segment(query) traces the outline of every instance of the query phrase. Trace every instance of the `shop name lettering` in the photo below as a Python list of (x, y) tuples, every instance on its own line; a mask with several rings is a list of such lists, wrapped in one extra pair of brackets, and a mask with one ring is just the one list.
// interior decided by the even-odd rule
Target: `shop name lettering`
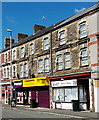
[(60, 81), (58, 82), (52, 82), (52, 87), (65, 86), (76, 86), (77, 85), (77, 81)]

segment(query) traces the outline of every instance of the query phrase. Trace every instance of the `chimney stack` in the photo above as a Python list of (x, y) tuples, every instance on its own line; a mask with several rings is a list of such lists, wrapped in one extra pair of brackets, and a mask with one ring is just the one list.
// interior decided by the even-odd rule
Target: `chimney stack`
[(29, 36), (27, 34), (17, 33), (17, 41), (21, 41), (19, 40), (24, 39)]
[(40, 25), (36, 25), (36, 23), (33, 27), (34, 29), (34, 33), (35, 33), (46, 28), (47, 27)]
[[(10, 47), (10, 37), (5, 37), (4, 40), (4, 48)], [(14, 39), (12, 37), (12, 46), (14, 43)]]

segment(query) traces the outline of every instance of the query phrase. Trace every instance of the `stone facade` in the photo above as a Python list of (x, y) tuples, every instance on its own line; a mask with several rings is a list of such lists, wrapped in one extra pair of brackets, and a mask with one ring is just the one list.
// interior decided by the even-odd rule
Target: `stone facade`
[[(96, 35), (99, 34), (99, 31), (94, 31), (94, 33), (90, 33), (94, 30), (91, 28), (95, 25), (90, 24), (88, 24), (92, 22), (90, 18), (92, 17), (92, 21), (94, 19), (96, 18), (96, 14), (98, 15), (98, 13), (96, 13), (93, 12), (94, 15), (86, 15), (86, 17), (82, 15), (80, 18), (74, 19), (67, 23), (62, 25), (59, 24), (60, 26), (56, 28), (53, 30), (53, 29), (46, 32), (44, 32), (44, 30), (46, 31), (46, 28), (38, 32), (36, 37), (36, 34), (29, 38), (31, 38), (30, 40), (26, 35), (24, 40), (22, 36), (22, 40), (20, 39), (16, 46), (13, 46), (12, 50), (12, 52), (14, 48), (16, 51), (16, 57), (15, 61), (11, 62), (13, 63), (11, 64), (16, 66), (16, 73), (17, 75), (15, 79), (22, 79), (20, 76), (20, 65), (23, 64), (27, 63), (28, 65), (28, 76), (27, 78), (39, 77), (48, 76), (46, 77), (60, 76), (72, 74), (90, 72), (90, 74), (93, 69), (91, 64), (94, 64), (94, 59), (92, 58), (93, 48), (95, 49), (95, 47), (91, 48), (90, 44), (94, 44), (90, 42), (95, 42), (96, 38), (98, 42)], [(42, 73), (40, 73), (38, 71), (38, 62), (40, 59), (44, 60), (45, 58), (49, 58), (49, 65), (50, 67), (49, 72), (44, 72), (44, 69)], [(8, 49), (4, 49), (0, 54), (1, 54), (1, 61), (2, 65), (1, 67), (1, 71), (3, 70), (2, 80), (3, 80), (4, 70), (5, 67), (11, 65), (6, 63), (5, 62), (5, 52), (9, 53), (8, 54), (8, 58), (9, 62), (11, 61), (10, 57), (11, 57), (9, 50), (9, 47)], [(80, 52), (82, 48), (87, 48), (88, 50), (88, 65), (84, 66), (81, 66), (81, 59)], [(87, 26), (86, 30), (87, 32), (87, 36), (81, 39), (79, 37), (79, 24), (85, 22), (86, 22)], [(69, 69), (65, 69), (64, 58), (64, 54), (66, 53), (69, 52), (70, 54), (70, 67)], [(62, 70), (57, 70), (57, 66), (56, 59), (57, 55), (61, 55), (60, 54), (62, 55)], [(59, 33), (64, 30), (65, 32), (65, 44), (61, 45), (60, 46), (60, 42)], [(44, 50), (44, 38), (46, 38), (47, 36), (49, 40), (48, 45), (49, 43), (49, 48), (46, 50)], [(33, 43), (34, 45), (34, 51), (33, 55), (30, 55), (30, 44)], [(24, 56), (25, 57), (21, 58), (21, 53), (20, 51), (23, 46), (24, 48)], [(91, 106), (92, 107), (93, 107), (93, 103), (90, 102)], [(92, 96), (92, 100), (94, 98), (92, 94), (89, 95)], [(99, 45), (96, 46), (98, 50), (98, 47)], [(99, 61), (96, 63), (99, 65), (98, 63)], [(94, 88), (90, 88), (90, 90), (92, 89)], [(90, 36), (93, 35), (93, 37)], [(38, 34), (41, 33), (40, 35)], [(97, 59), (96, 57), (95, 60)], [(95, 14), (95, 18), (94, 17)], [(26, 39), (26, 43), (25, 41)], [(52, 66), (51, 64), (52, 62)]]

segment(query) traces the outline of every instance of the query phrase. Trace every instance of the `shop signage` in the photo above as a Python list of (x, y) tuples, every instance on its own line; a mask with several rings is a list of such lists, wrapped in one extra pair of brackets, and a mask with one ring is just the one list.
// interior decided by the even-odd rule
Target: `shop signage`
[(53, 87), (57, 87), (70, 86), (77, 86), (77, 79), (72, 79), (74, 80), (69, 80), (59, 81), (55, 81), (51, 82), (51, 86)]
[(15, 88), (19, 87), (22, 87), (22, 80), (15, 80), (14, 83), (13, 87)]
[(49, 86), (50, 84), (49, 78), (45, 77), (39, 77), (39, 78), (25, 79), (23, 81), (23, 87), (28, 87), (41, 86)]

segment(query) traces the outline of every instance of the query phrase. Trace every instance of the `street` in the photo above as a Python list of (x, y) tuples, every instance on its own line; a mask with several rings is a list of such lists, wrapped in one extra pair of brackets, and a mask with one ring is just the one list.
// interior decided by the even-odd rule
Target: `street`
[(59, 113), (54, 112), (50, 110), (30, 110), (15, 108), (10, 108), (10, 105), (9, 107), (3, 106), (2, 109), (2, 116), (3, 120), (7, 120), (5, 119), (9, 120), (13, 120), (15, 118), (19, 120), (22, 118), (31, 119), (32, 118), (33, 120), (33, 118), (38, 120), (42, 118), (44, 118), (48, 119), (48, 118), (52, 120), (56, 118), (57, 118), (57, 120), (65, 119), (66, 120), (97, 120), (95, 119), (87, 119), (87, 118), (83, 116), (84, 117), (73, 115), (71, 115)]

